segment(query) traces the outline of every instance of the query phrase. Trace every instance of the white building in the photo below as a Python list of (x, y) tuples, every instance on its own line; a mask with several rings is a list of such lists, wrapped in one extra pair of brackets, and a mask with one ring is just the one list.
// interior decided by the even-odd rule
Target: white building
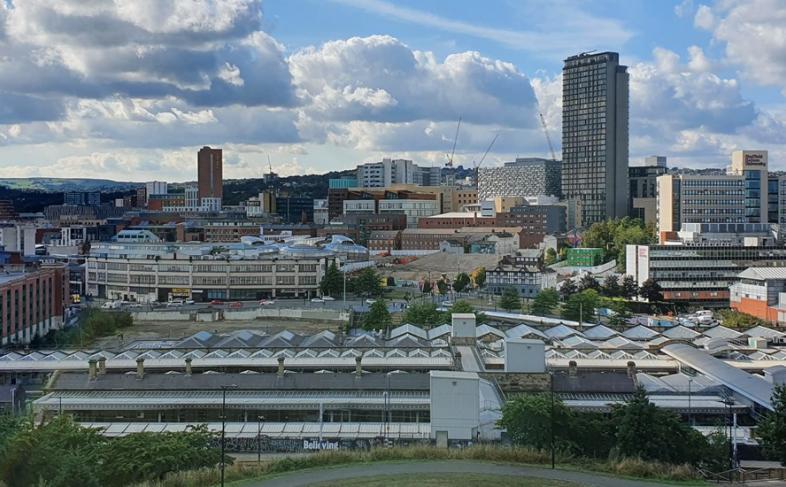
[(420, 218), (436, 215), (440, 213), (440, 202), (436, 199), (431, 200), (419, 199), (393, 199), (389, 200), (380, 200), (378, 203), (378, 214), (391, 213), (404, 213), (407, 218), (407, 226), (412, 228), (416, 227)]
[(146, 192), (146, 202), (149, 201), (150, 197), (156, 195), (168, 195), (168, 184), (163, 181), (152, 181), (145, 184)]
[(35, 255), (36, 233), (36, 229), (35, 225), (27, 225), (11, 224), (6, 226), (0, 226), (0, 245), (7, 251), (16, 252), (20, 252), (25, 256), (30, 256)]
[(315, 199), (313, 208), (314, 212), (313, 220), (315, 224), (322, 225), (326, 225), (329, 221), (329, 216), (328, 199)]
[(385, 158), (379, 162), (367, 163), (357, 166), (357, 178), (358, 186), (362, 188), (369, 188), (388, 187), (395, 184), (413, 184), (426, 186), (439, 185), (441, 177), (441, 168), (437, 166), (421, 168), (410, 160)]

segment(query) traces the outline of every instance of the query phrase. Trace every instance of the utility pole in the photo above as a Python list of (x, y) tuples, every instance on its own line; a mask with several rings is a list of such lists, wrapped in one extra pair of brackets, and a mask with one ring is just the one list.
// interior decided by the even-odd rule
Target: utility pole
[(221, 458), (220, 469), (221, 487), (224, 487), (225, 483), (225, 437), (226, 415), (226, 394), (227, 390), (237, 388), (237, 385), (231, 384), (233, 385), (227, 385), (221, 386), (222, 392), (222, 402), (221, 417), (222, 421), (221, 438)]
[(550, 390), (551, 400), (550, 423), (550, 432), (551, 454), (551, 468), (555, 470), (555, 436), (554, 432), (555, 426), (555, 420), (554, 416), (555, 412), (554, 395), (554, 371), (552, 370), (550, 374)]

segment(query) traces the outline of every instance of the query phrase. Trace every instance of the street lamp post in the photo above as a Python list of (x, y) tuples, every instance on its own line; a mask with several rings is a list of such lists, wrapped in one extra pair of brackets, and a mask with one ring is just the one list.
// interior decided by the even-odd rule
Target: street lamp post
[(551, 458), (551, 468), (555, 470), (555, 436), (554, 432), (555, 424), (554, 412), (555, 414), (554, 391), (554, 374), (553, 370), (550, 374), (550, 400), (551, 404), (550, 419), (550, 436)]
[(692, 390), (692, 384), (693, 378), (689, 378), (688, 381), (688, 415), (689, 423), (692, 427), (693, 424), (692, 409), (692, 394), (691, 396)]
[(257, 450), (258, 464), (261, 463), (261, 422), (265, 419), (264, 416), (258, 416), (257, 418), (258, 422), (257, 443)]
[(226, 385), (221, 386), (222, 392), (222, 402), (221, 417), (222, 421), (221, 438), (221, 456), (220, 469), (221, 487), (224, 487), (225, 483), (225, 437), (226, 415), (226, 394), (227, 390), (238, 388), (236, 384)]

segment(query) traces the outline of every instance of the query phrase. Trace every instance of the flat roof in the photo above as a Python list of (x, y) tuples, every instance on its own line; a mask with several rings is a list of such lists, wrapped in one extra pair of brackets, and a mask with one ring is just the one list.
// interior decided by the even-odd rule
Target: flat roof
[(663, 347), (662, 351), (682, 363), (719, 382), (731, 390), (772, 411), (773, 407), (771, 400), (773, 392), (773, 385), (762, 378), (739, 369), (718, 359), (703, 351), (686, 344), (671, 344)]

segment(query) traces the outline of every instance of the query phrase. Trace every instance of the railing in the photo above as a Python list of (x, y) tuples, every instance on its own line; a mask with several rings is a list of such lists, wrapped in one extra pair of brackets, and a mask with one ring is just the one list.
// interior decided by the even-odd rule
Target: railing
[(786, 470), (782, 468), (762, 468), (747, 470), (741, 467), (720, 472), (712, 472), (698, 468), (698, 471), (707, 481), (717, 483), (736, 483), (745, 485), (754, 482), (761, 482), (773, 480), (782, 480), (786, 479)]

